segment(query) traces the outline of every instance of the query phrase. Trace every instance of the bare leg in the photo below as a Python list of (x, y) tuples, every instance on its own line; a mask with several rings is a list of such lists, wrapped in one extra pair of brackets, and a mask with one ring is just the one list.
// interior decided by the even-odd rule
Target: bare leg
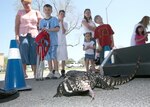
[(65, 70), (65, 61), (62, 61), (61, 67), (62, 65), (62, 70)]
[(53, 60), (50, 60), (49, 62), (48, 60), (49, 72), (46, 78), (47, 79), (53, 78), (55, 72), (53, 72), (54, 68), (53, 67)]
[(54, 66), (54, 70), (57, 71), (58, 71), (58, 61), (55, 59), (53, 59)]
[(25, 77), (26, 79), (28, 77), (26, 71), (26, 64), (23, 64), (23, 68)]
[(49, 69), (50, 73), (53, 69), (52, 64), (52, 61), (48, 61)]
[(65, 60), (63, 60), (61, 64), (61, 69), (62, 67), (61, 72), (61, 76), (64, 77), (65, 77)]
[(58, 70), (58, 61), (55, 59), (53, 59), (54, 67), (55, 72), (54, 77), (54, 79), (56, 79), (60, 78), (60, 74)]
[(59, 63), (60, 65), (59, 61), (57, 61), (58, 69), (59, 71), (60, 67), (59, 69)]
[(89, 60), (87, 58), (85, 61), (86, 70), (88, 73), (89, 69)]
[(31, 65), (32, 70), (34, 73), (34, 78), (36, 74), (36, 65)]
[(92, 68), (92, 71), (95, 71), (95, 64), (94, 60), (90, 60)]

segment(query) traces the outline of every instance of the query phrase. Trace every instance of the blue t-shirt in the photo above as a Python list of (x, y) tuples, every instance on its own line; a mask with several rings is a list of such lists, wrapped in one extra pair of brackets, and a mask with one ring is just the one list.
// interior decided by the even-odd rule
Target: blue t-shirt
[[(48, 19), (44, 19), (40, 20), (39, 27), (39, 29), (46, 28), (51, 29), (49, 28), (54, 28), (59, 27), (59, 22), (57, 18), (56, 17), (52, 17)], [(58, 45), (58, 37), (57, 32), (49, 32), (50, 38), (50, 46)]]

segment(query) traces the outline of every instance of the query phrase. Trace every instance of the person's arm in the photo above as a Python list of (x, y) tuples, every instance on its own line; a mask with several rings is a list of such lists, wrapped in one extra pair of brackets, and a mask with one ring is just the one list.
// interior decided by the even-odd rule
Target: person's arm
[(64, 24), (65, 23), (61, 22), (62, 28), (62, 33), (65, 34), (66, 32), (66, 28), (65, 30)]
[(148, 41), (148, 37), (146, 37), (145, 40)]
[(49, 32), (58, 32), (60, 28), (59, 27), (54, 27), (56, 28), (45, 29)]
[(97, 27), (94, 32), (94, 38), (96, 39), (96, 43), (99, 45), (95, 45), (98, 47), (96, 47), (97, 51), (101, 52), (100, 51), (102, 50), (102, 46), (100, 44), (99, 37), (100, 35), (98, 31), (99, 28)]
[(96, 49), (96, 46), (94, 42), (92, 40), (92, 46), (89, 46), (89, 49)]
[(111, 48), (115, 47), (114, 46), (114, 40), (113, 35), (112, 33), (111, 38), (112, 43), (111, 44)]
[(114, 32), (110, 25), (108, 23), (108, 27), (111, 39), (112, 43), (111, 41), (111, 48), (115, 47), (114, 46), (114, 37), (113, 39)]
[(96, 49), (96, 45), (94, 45), (90, 48), (92, 49)]
[(89, 47), (91, 46), (85, 46), (83, 43), (83, 50), (85, 51), (91, 48)]
[(146, 32), (145, 37), (145, 41), (148, 41), (148, 35), (150, 32)]
[(67, 30), (67, 29), (66, 26), (67, 28), (66, 22), (65, 24), (63, 20), (60, 20), (60, 21), (62, 28), (62, 33), (65, 34)]
[(84, 44), (83, 47), (84, 52), (86, 50)]
[(85, 45), (83, 45), (83, 49), (84, 51), (88, 49), (85, 48)]
[(19, 43), (19, 33), (20, 21), (20, 16), (18, 15), (16, 15), (15, 24), (15, 38)]
[(39, 29), (39, 24), (41, 19), (43, 18), (40, 12), (38, 11), (36, 11), (37, 20), (38, 20), (37, 25), (38, 31)]
[(147, 35), (148, 36), (147, 34), (142, 37), (144, 38), (137, 39), (139, 38), (135, 38), (136, 43), (137, 42), (141, 42), (140, 41), (144, 40), (148, 41)]
[(52, 21), (51, 22), (53, 21), (52, 27), (48, 29), (47, 28), (43, 28), (43, 30), (46, 30), (48, 32), (58, 32), (60, 29), (58, 19), (54, 17)]
[(102, 49), (102, 47), (99, 42), (99, 39), (96, 39), (96, 43), (98, 44), (97, 47), (98, 45), (97, 51), (99, 51), (99, 53)]
[(89, 25), (84, 19), (82, 22), (82, 24), (90, 30), (94, 31), (96, 27), (95, 25), (94, 27)]

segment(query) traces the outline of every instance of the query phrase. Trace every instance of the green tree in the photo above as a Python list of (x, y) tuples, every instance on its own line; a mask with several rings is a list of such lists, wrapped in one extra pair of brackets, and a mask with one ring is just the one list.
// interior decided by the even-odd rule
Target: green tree
[(5, 70), (7, 66), (8, 58), (6, 57), (4, 57), (4, 70)]
[(75, 60), (71, 58), (69, 58), (66, 62), (66, 64), (70, 64), (75, 62)]
[(77, 62), (83, 64), (84, 66), (84, 57), (83, 57)]

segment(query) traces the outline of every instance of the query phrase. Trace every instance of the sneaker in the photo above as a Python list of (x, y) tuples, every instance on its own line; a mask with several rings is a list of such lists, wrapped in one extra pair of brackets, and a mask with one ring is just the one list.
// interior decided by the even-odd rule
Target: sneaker
[(54, 77), (54, 73), (50, 72), (47, 76), (46, 79), (50, 79)]
[(55, 76), (53, 77), (60, 78), (60, 74), (57, 70), (54, 75)]

